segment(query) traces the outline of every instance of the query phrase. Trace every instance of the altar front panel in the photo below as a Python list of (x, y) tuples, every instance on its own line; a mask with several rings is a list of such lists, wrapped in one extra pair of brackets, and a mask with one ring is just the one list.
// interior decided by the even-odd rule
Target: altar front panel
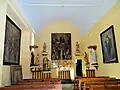
[(62, 80), (73, 80), (74, 78), (74, 70), (73, 69), (67, 70), (62, 70), (54, 69), (50, 71), (42, 71), (35, 69), (32, 71), (32, 79), (39, 79), (52, 78), (58, 78)]

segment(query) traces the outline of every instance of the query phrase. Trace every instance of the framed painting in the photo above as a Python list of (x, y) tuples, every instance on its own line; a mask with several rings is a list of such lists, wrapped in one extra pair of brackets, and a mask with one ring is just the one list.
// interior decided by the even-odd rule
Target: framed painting
[(71, 60), (72, 59), (71, 50), (71, 33), (52, 33), (51, 36), (51, 59), (54, 60)]
[(101, 40), (102, 49), (103, 57), (103, 63), (118, 63), (118, 59), (116, 45), (114, 31), (114, 26), (113, 25), (111, 26), (104, 31), (100, 34)]
[(19, 65), (20, 57), (20, 50), (21, 36), (21, 31), (19, 27), (7, 16), (6, 17), (6, 21), (5, 34), (4, 49), (3, 64), (4, 65)]
[(10, 67), (11, 81), (11, 85), (15, 85), (19, 82), (22, 82), (23, 80), (22, 70), (22, 66), (20, 65), (11, 65)]

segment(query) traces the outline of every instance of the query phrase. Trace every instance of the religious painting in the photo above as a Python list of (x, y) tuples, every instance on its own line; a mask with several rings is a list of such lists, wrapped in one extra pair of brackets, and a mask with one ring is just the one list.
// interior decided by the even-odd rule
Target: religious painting
[(71, 60), (72, 59), (71, 50), (71, 33), (52, 33), (51, 36), (51, 59), (54, 60)]
[(103, 63), (118, 63), (118, 59), (116, 45), (114, 31), (114, 26), (113, 25), (111, 26), (105, 30), (105, 31), (100, 34), (101, 38), (102, 49), (103, 57)]
[(20, 49), (21, 35), (21, 31), (19, 27), (7, 16), (6, 17), (6, 21), (5, 36), (4, 49), (3, 64), (5, 65), (9, 65), (14, 64), (15, 65), (19, 65), (20, 55)]
[(22, 66), (20, 65), (11, 65), (10, 67), (11, 81), (11, 85), (15, 85), (19, 82), (22, 82), (23, 81), (22, 70)]

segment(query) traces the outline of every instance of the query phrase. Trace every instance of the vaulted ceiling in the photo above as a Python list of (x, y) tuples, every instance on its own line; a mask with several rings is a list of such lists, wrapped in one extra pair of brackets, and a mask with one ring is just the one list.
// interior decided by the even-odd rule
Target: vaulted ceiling
[(81, 34), (83, 35), (97, 22), (114, 6), (117, 2), (119, 0), (18, 0), (20, 6), (25, 16), (25, 17), (28, 21), (30, 25), (34, 28), (36, 33), (39, 33), (42, 28), (44, 28), (46, 24), (50, 23), (52, 21), (61, 19), (65, 19), (72, 23), (79, 29), (80, 29)]

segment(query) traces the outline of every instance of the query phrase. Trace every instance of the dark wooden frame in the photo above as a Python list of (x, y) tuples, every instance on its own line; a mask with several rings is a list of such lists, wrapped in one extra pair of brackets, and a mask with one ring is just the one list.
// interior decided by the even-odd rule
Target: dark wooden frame
[[(118, 63), (118, 59), (116, 45), (115, 37), (114, 30), (114, 26), (112, 25), (109, 27), (104, 31), (100, 34), (101, 40), (102, 49), (103, 57), (103, 63)], [(108, 40), (110, 41), (105, 42), (107, 41), (104, 40)], [(109, 42), (109, 47), (108, 45), (108, 43), (107, 42)], [(108, 47), (106, 48), (107, 45)], [(111, 50), (110, 48), (111, 46)]]
[(4, 65), (19, 65), (20, 59), (20, 51), (21, 37), (21, 31), (19, 27), (7, 16), (6, 17), (6, 21), (5, 34), (4, 49), (3, 64)]

